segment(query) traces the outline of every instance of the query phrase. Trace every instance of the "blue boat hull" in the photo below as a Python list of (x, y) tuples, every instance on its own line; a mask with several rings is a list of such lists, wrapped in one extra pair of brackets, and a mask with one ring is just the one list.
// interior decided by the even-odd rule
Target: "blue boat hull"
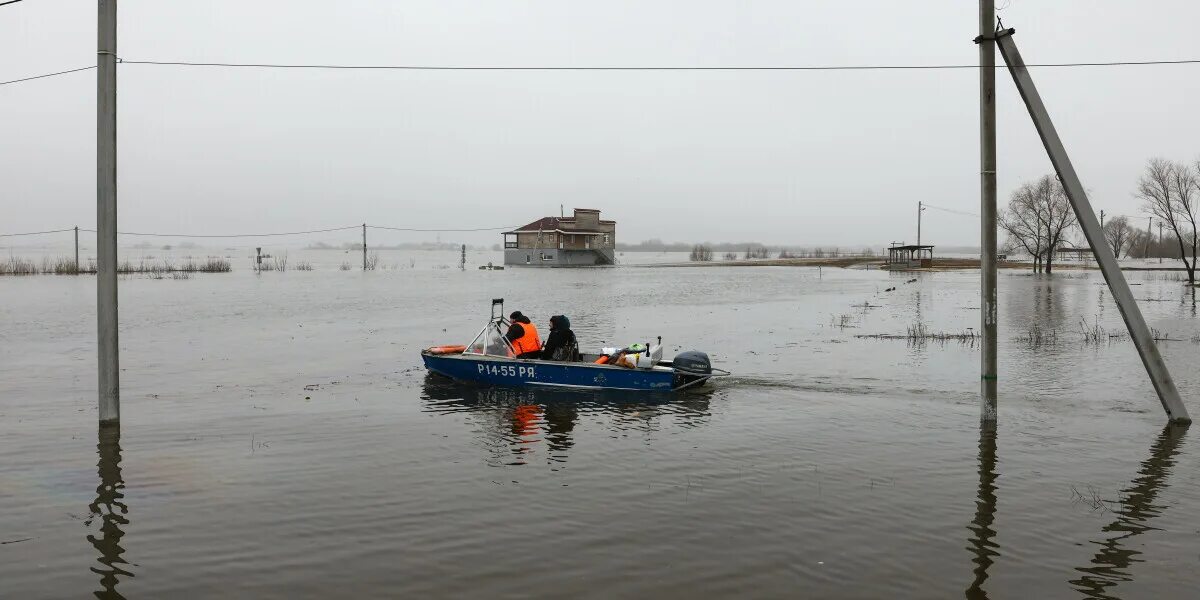
[(633, 369), (588, 363), (570, 363), (534, 360), (525, 360), (462, 354), (440, 355), (422, 352), (422, 357), (428, 370), (456, 380), (494, 385), (539, 387), (546, 386), (576, 388), (645, 391), (672, 391), (676, 373), (669, 369)]

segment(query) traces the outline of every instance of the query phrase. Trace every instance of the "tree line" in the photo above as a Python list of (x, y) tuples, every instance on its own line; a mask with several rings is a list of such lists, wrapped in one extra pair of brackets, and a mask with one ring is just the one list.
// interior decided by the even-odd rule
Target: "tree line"
[[(1103, 223), (1104, 240), (1117, 257), (1144, 258), (1156, 256), (1182, 259), (1190, 283), (1195, 283), (1200, 236), (1200, 159), (1187, 163), (1154, 158), (1149, 161), (1134, 190), (1134, 196), (1142, 202), (1142, 210), (1147, 216), (1149, 230), (1142, 230), (1126, 216), (1115, 216)], [(1081, 239), (1077, 218), (1061, 184), (1054, 175), (1044, 175), (1036, 180), (1022, 184), (1011, 194), (1007, 208), (1000, 213), (999, 225), (1008, 236), (1003, 249), (1009, 252), (1022, 251), (1032, 257), (1034, 272), (1052, 272), (1055, 253), (1071, 241)], [(1152, 230), (1154, 221), (1159, 224), (1159, 236)], [(1087, 247), (1086, 241), (1081, 240), (1075, 246)]]
[[(866, 257), (875, 256), (875, 251), (869, 247), (864, 248), (861, 252), (846, 252), (838, 247), (826, 248), (819, 247), (810, 249), (805, 248), (797, 249), (781, 248), (776, 253), (771, 248), (764, 246), (747, 246), (740, 258), (746, 260), (771, 258), (773, 254), (780, 259), (813, 258)], [(707, 244), (694, 244), (691, 249), (688, 260), (695, 262), (708, 262), (714, 260), (714, 247)], [(724, 252), (723, 260), (738, 260), (739, 256), (737, 252)]]

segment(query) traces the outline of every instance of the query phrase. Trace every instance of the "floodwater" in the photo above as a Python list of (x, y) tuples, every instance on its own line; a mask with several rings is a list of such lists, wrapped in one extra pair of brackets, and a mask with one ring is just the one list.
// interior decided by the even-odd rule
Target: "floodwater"
[[(978, 349), (969, 342), (923, 343), (854, 337), (879, 333), (901, 334), (918, 321), (933, 331), (957, 333), (979, 325), (977, 272), (910, 274), (824, 268), (654, 268), (458, 271), (449, 253), (434, 259), (413, 252), (413, 269), (252, 273), (235, 260), (235, 272), (178, 280), (131, 276), (121, 280), (122, 428), (96, 434), (94, 280), (87, 276), (0, 277), (0, 598), (198, 598), (459, 597), (1186, 598), (1200, 587), (1200, 431), (1169, 427), (1129, 340), (1084, 344), (1080, 319), (1118, 333), (1122, 323), (1098, 273), (1001, 274), (1001, 396), (998, 428), (979, 430)], [(668, 350), (701, 348), (736, 376), (690, 394), (655, 396), (468, 387), (425, 376), (418, 354), (420, 347), (468, 341), (481, 327), (495, 296), (544, 325), (551, 314), (568, 313), (584, 345), (620, 344), (662, 336)], [(1194, 415), (1200, 416), (1200, 321), (1195, 292), (1153, 273), (1129, 275), (1148, 321), (1164, 336), (1163, 353)], [(1033, 323), (1058, 337), (1051, 343), (1022, 340)]]

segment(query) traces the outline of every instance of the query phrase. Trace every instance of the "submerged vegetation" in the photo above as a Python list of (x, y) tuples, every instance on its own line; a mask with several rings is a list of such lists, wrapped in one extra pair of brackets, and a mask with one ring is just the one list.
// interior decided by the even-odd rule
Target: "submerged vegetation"
[(1017, 337), (1017, 341), (1026, 343), (1032, 348), (1040, 348), (1046, 346), (1054, 346), (1058, 344), (1059, 336), (1058, 330), (1054, 328), (1043, 328), (1037, 321), (1029, 324), (1024, 334)]
[[(117, 272), (121, 274), (156, 273), (231, 272), (231, 264), (228, 259), (219, 257), (208, 257), (200, 260), (189, 257), (179, 264), (169, 259), (156, 260), (143, 258), (136, 262), (125, 260), (118, 263)], [(77, 266), (74, 258), (64, 256), (43, 258), (40, 263), (24, 258), (10, 256), (7, 260), (0, 261), (0, 275), (31, 275), (48, 274), (65, 275), (92, 274), (96, 273), (95, 261), (89, 260), (86, 264), (81, 263)]]
[[(965, 331), (957, 333), (936, 332), (930, 331), (924, 323), (918, 322), (908, 326), (905, 334), (866, 334), (853, 336), (857, 338), (884, 340), (905, 340), (914, 345), (920, 345), (930, 341), (941, 343), (957, 342), (973, 346), (975, 342), (981, 338), (981, 334), (969, 328)], [(1080, 340), (1084, 346), (1096, 346), (1129, 339), (1129, 334), (1123, 330), (1112, 332), (1103, 327), (1097, 319), (1090, 322), (1086, 319), (1079, 319)], [(1015, 341), (1025, 343), (1031, 348), (1054, 347), (1060, 344), (1060, 333), (1058, 329), (1044, 327), (1037, 323), (1030, 323), (1022, 334), (1016, 337)], [(1185, 339), (1152, 327), (1151, 331), (1152, 339), (1157, 342), (1179, 342)], [(1200, 344), (1200, 332), (1189, 339), (1193, 343)], [(835, 317), (833, 326), (838, 326), (839, 322)], [(846, 315), (842, 315), (842, 323), (846, 323)]]
[(939, 343), (956, 342), (973, 346), (980, 339), (980, 334), (970, 328), (960, 332), (932, 332), (923, 322), (917, 322), (908, 326), (905, 334), (872, 334), (856, 335), (855, 338), (894, 340), (905, 340), (915, 345), (922, 345), (930, 341)]

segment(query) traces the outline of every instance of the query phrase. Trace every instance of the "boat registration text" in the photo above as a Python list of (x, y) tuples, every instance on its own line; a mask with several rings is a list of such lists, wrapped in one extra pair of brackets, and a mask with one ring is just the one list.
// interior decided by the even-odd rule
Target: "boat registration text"
[(535, 378), (535, 368), (531, 366), (501, 365), (491, 365), (477, 364), (478, 372), (482, 374), (488, 374), (508, 377), (531, 378)]

